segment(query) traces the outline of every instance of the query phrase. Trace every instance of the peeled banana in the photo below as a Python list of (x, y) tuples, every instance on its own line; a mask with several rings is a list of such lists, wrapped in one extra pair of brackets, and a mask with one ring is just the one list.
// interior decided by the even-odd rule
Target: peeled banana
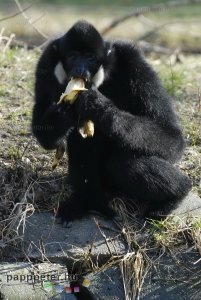
[(73, 104), (76, 99), (76, 97), (80, 91), (85, 90), (86, 90), (84, 80), (83, 80), (80, 78), (72, 78), (69, 82), (64, 93), (63, 92), (58, 103), (59, 104), (64, 101), (69, 101), (71, 105), (72, 104)]
[[(61, 96), (59, 101), (58, 104), (62, 103), (63, 101), (67, 101), (71, 104), (73, 104), (79, 92), (82, 91), (87, 90), (85, 87), (85, 81), (80, 78), (72, 78), (68, 84), (65, 91)], [(83, 138), (92, 137), (93, 137), (94, 133), (94, 124), (93, 122), (89, 120), (90, 121), (85, 121), (83, 126), (79, 128), (79, 132)], [(59, 162), (62, 158), (64, 154), (65, 150), (65, 145), (64, 141), (61, 141), (57, 147), (54, 159), (52, 166), (52, 169), (55, 169)]]
[[(80, 91), (87, 90), (85, 87), (85, 83), (83, 79), (79, 78), (72, 78), (68, 84), (65, 91), (61, 96), (59, 101), (58, 104), (62, 103), (64, 101), (69, 101), (72, 105), (76, 99), (77, 96)], [(94, 133), (94, 124), (91, 120), (85, 122), (83, 127), (79, 128), (79, 132), (83, 138), (92, 137), (93, 137)]]
[(83, 126), (79, 128), (79, 132), (83, 138), (92, 137), (93, 137), (94, 133), (94, 123), (90, 120), (88, 121), (86, 121)]

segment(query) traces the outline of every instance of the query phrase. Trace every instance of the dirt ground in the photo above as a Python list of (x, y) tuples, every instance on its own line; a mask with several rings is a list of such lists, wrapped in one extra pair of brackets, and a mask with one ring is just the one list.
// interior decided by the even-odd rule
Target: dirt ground
[[(17, 49), (9, 49), (4, 52), (0, 52), (0, 137), (1, 144), (0, 151), (0, 221), (8, 217), (12, 220), (17, 208), (20, 212), (19, 217), (32, 213), (34, 209), (39, 210), (50, 210), (57, 205), (58, 201), (64, 197), (68, 192), (65, 183), (67, 158), (65, 157), (55, 171), (52, 171), (52, 163), (54, 155), (54, 151), (46, 151), (40, 146), (32, 135), (30, 127), (34, 94), (34, 73), (36, 65), (40, 52), (38, 49), (28, 50), (21, 48)], [(173, 94), (174, 104), (183, 125), (187, 146), (183, 159), (180, 164), (180, 168), (189, 175), (193, 182), (193, 190), (201, 196), (201, 181), (200, 177), (201, 171), (201, 100), (200, 95), (201, 63), (197, 56), (183, 57), (181, 63), (170, 66), (170, 57), (153, 57), (148, 58), (150, 62), (159, 74), (169, 92)], [(17, 230), (14, 225), (9, 228), (9, 232), (3, 230), (5, 223), (1, 222), (2, 235), (5, 246), (11, 235)], [(16, 203), (20, 203), (19, 207)]]

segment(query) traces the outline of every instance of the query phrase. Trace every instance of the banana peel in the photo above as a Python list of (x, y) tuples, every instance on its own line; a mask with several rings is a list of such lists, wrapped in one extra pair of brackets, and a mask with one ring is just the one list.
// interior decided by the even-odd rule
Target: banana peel
[[(63, 101), (67, 101), (71, 103), (69, 104), (73, 104), (75, 101), (79, 92), (86, 90), (87, 90), (85, 87), (85, 83), (83, 79), (79, 78), (72, 78), (69, 82), (64, 93), (62, 94), (58, 103), (59, 104), (63, 102)], [(79, 132), (83, 138), (92, 137), (93, 137), (94, 133), (94, 124), (93, 122), (89, 120), (88, 122), (87, 120), (81, 128), (79, 128)]]
[(77, 96), (80, 91), (86, 90), (84, 80), (83, 80), (80, 78), (72, 78), (69, 82), (64, 93), (63, 92), (58, 103), (59, 104), (63, 102), (63, 101), (67, 101), (71, 103), (69, 104), (73, 104), (75, 101)]
[(90, 120), (86, 122), (85, 122), (83, 126), (79, 128), (79, 132), (83, 138), (92, 137), (93, 137), (94, 133), (94, 123)]
[(57, 166), (63, 157), (63, 156), (65, 152), (66, 145), (64, 141), (65, 140), (62, 140), (57, 147), (54, 159), (52, 165), (52, 169), (54, 170)]
[[(72, 78), (68, 84), (64, 93), (63, 92), (58, 103), (59, 104), (66, 101), (70, 102), (70, 105), (74, 103), (80, 91), (88, 90), (85, 87), (85, 81), (80, 78)], [(94, 124), (90, 119), (89, 121), (85, 121), (83, 126), (79, 128), (79, 132), (83, 138), (92, 137), (93, 137), (94, 133)], [(53, 171), (54, 170), (62, 159), (65, 152), (65, 142), (61, 141), (57, 147), (55, 155), (52, 166)]]

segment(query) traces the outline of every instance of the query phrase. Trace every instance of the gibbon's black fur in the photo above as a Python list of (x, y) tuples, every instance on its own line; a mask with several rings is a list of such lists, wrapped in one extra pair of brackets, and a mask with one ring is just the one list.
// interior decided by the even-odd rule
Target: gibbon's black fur
[[(109, 217), (113, 217), (113, 211), (110, 207), (110, 199), (107, 194), (112, 192), (116, 195), (121, 195), (137, 201), (146, 207), (145, 215), (149, 216), (158, 211), (164, 211), (169, 212), (178, 205), (191, 188), (190, 180), (175, 167), (174, 163), (180, 159), (184, 148), (184, 141), (178, 121), (172, 107), (171, 100), (161, 83), (156, 73), (144, 59), (135, 45), (129, 42), (117, 41), (105, 41), (93, 26), (87, 22), (81, 21), (75, 24), (65, 35), (51, 42), (42, 55), (38, 63), (36, 73), (35, 96), (35, 103), (33, 114), (32, 128), (34, 134), (42, 146), (47, 149), (55, 149), (62, 138), (66, 137), (67, 143), (69, 181), (73, 191), (71, 197), (60, 204), (58, 215), (62, 220), (62, 222), (71, 220), (91, 210), (96, 210)], [(80, 77), (84, 79), (88, 90), (80, 93), (74, 104), (57, 104), (71, 77)], [(95, 137), (83, 139), (77, 129), (87, 120), (92, 120), (95, 125)]]

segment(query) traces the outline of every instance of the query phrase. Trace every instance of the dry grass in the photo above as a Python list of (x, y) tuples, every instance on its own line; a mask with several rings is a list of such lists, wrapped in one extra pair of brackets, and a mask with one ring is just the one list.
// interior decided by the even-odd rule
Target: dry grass
[[(64, 32), (74, 23), (80, 19), (86, 19), (97, 27), (100, 31), (110, 24), (111, 19), (117, 18), (130, 11), (130, 7), (114, 5), (113, 6), (101, 5), (94, 5), (90, 6), (80, 5), (82, 6), (60, 4), (60, 5), (43, 4), (37, 3), (25, 12), (25, 17), (22, 15), (4, 21), (0, 24), (5, 27), (8, 34), (14, 32), (18, 39), (24, 39), (30, 43), (35, 45), (44, 42), (44, 36), (53, 37)], [(161, 44), (175, 48), (186, 47), (189, 49), (201, 48), (200, 29), (200, 14), (199, 16), (200, 5), (191, 5), (170, 10), (168, 10), (155, 14), (141, 15), (137, 18), (132, 18), (121, 24), (109, 33), (107, 37), (115, 38), (134, 39), (136, 40), (145, 34), (149, 34), (148, 40), (152, 42)], [(1, 8), (0, 17), (5, 17), (8, 13), (5, 6), (5, 11)], [(14, 4), (12, 9), (13, 13), (17, 11), (17, 7)], [(38, 35), (38, 30), (42, 34)], [(149, 0), (146, 4), (150, 4)]]
[[(119, 212), (122, 217), (122, 222), (118, 224), (124, 237), (124, 239), (128, 246), (128, 252), (117, 263), (119, 264), (123, 279), (126, 300), (135, 299), (140, 299), (140, 295), (143, 284), (148, 273), (152, 271), (159, 275), (160, 269), (160, 265), (164, 264), (162, 258), (170, 254), (173, 260), (179, 265), (183, 264), (182, 259), (178, 254), (182, 255), (186, 250), (199, 253), (199, 258), (192, 264), (197, 267), (194, 270), (194, 277), (199, 276), (199, 266), (201, 259), (201, 222), (200, 218), (191, 217), (187, 218), (181, 218), (174, 216), (167, 217), (166, 219), (160, 221), (154, 220), (148, 220), (144, 223), (141, 223), (139, 219), (135, 218), (135, 213), (130, 208), (126, 208), (124, 204), (120, 199), (116, 199), (115, 205), (115, 209)], [(186, 271), (184, 278), (192, 278), (192, 269), (188, 266), (193, 263), (191, 262), (184, 267)], [(170, 272), (170, 275), (173, 281), (177, 280), (177, 273)]]
[(192, 179), (193, 185), (193, 190), (201, 197), (201, 124), (201, 100), (200, 96), (201, 64), (199, 60), (199, 56), (187, 56), (182, 58), (182, 63), (178, 64), (171, 64), (171, 58), (164, 57), (153, 60), (153, 66), (159, 74), (166, 88), (173, 97), (174, 105), (182, 124), (187, 146), (183, 158), (179, 165), (180, 168)]
[[(20, 191), (22, 195), (18, 197), (20, 198), (17, 203), (15, 200), (15, 188), (17, 184), (17, 178), (20, 174), (17, 175), (17, 171), (9, 184), (13, 188), (9, 190), (7, 185), (5, 188), (5, 194), (3, 194), (2, 199), (3, 201), (0, 202), (0, 229), (1, 233), (0, 248), (3, 249), (10, 244), (15, 245), (18, 240), (22, 238), (24, 233), (25, 223), (27, 217), (34, 213), (34, 206), (30, 203), (30, 199), (28, 200), (29, 193), (32, 184), (28, 186), (27, 180), (23, 183), (24, 187)], [(20, 193), (18, 189), (17, 192)], [(19, 231), (20, 228), (20, 233)]]
[[(0, 85), (0, 118), (2, 141), (0, 152), (0, 226), (1, 234), (0, 247), (3, 251), (9, 245), (17, 243), (23, 233), (23, 226), (26, 218), (32, 214), (35, 209), (40, 210), (42, 206), (49, 210), (67, 193), (64, 180), (66, 160), (63, 160), (55, 172), (52, 172), (51, 166), (53, 154), (43, 150), (32, 136), (30, 130), (30, 124), (33, 101), (33, 86), (35, 65), (39, 54), (36, 50), (14, 49), (9, 49), (10, 37), (5, 39), (2, 32), (0, 60), (0, 73), (2, 79)], [(128, 246), (128, 253), (123, 256), (112, 256), (106, 263), (101, 266), (91, 260), (90, 251), (84, 255), (82, 267), (91, 271), (103, 270), (119, 264), (122, 274), (126, 299), (139, 299), (142, 286), (147, 274), (155, 265), (155, 261), (167, 253), (174, 253), (184, 248), (193, 249), (201, 255), (201, 223), (199, 219), (192, 218), (185, 220), (169, 218), (162, 221), (152, 221), (142, 223), (129, 208), (128, 211), (122, 202), (116, 201), (116, 207), (122, 218), (122, 222), (117, 224), (120, 232)], [(185, 57), (183, 63), (170, 66), (169, 58), (150, 58), (151, 62), (160, 74), (166, 87), (175, 99), (175, 106), (183, 123), (186, 140), (188, 145), (183, 159), (179, 167), (193, 179), (193, 189), (201, 195), (201, 183), (200, 179), (201, 169), (201, 156), (200, 123), (201, 117), (200, 94), (200, 74), (201, 66), (196, 57)], [(200, 258), (194, 263), (199, 266)]]

